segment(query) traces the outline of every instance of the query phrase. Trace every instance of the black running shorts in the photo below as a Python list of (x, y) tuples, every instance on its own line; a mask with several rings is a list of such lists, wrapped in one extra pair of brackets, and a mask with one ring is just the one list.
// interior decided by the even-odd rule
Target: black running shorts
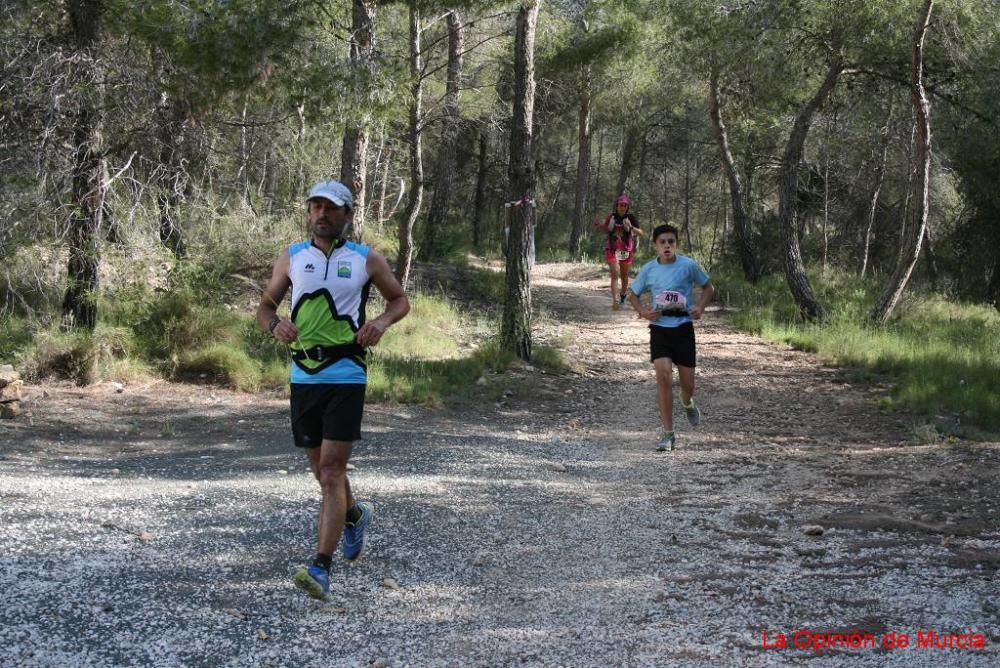
[(650, 325), (650, 347), (651, 361), (666, 357), (671, 359), (674, 365), (694, 368), (696, 364), (696, 349), (694, 328), (692, 322), (687, 322), (675, 327), (663, 327), (655, 325)]
[(366, 385), (361, 384), (292, 384), (291, 385), (291, 421), (295, 446), (306, 448), (320, 447), (323, 440), (352, 442), (360, 438)]

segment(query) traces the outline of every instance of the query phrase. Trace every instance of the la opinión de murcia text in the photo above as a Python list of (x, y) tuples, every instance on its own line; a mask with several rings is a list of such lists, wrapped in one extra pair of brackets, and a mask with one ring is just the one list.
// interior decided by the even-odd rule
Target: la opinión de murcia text
[(840, 633), (818, 632), (801, 629), (788, 633), (770, 631), (765, 629), (762, 633), (761, 645), (764, 650), (776, 650), (799, 649), (821, 652), (831, 650), (900, 649), (937, 650), (953, 649), (972, 650), (981, 650), (986, 648), (986, 638), (984, 634), (975, 632), (957, 633), (945, 633), (932, 630), (918, 630), (915, 634), (892, 631), (879, 636), (858, 630)]

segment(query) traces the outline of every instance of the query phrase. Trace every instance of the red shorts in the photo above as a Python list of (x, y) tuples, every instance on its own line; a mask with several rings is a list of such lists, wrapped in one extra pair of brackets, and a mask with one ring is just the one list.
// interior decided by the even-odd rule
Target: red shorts
[(606, 262), (610, 262), (615, 261), (622, 265), (628, 265), (632, 263), (634, 256), (633, 251), (627, 251), (627, 259), (619, 259), (616, 253), (626, 251), (613, 251), (609, 249), (605, 249), (605, 256)]

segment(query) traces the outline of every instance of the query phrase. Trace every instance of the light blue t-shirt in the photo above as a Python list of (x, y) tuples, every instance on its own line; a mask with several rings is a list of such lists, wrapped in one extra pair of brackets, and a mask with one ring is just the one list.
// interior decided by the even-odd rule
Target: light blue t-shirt
[[(695, 261), (688, 257), (675, 254), (675, 261), (671, 263), (660, 263), (657, 257), (642, 266), (629, 288), (635, 295), (640, 296), (647, 291), (651, 293), (653, 309), (675, 308), (679, 310), (688, 311), (694, 306), (694, 298), (693, 289), (695, 285), (704, 286), (709, 283), (710, 277)], [(689, 316), (661, 316), (650, 324), (662, 327), (676, 327), (692, 320)]]

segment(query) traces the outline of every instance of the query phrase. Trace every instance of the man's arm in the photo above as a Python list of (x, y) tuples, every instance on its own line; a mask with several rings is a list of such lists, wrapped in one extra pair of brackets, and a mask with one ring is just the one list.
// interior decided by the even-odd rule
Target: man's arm
[(278, 306), (284, 298), (291, 284), (288, 274), (289, 266), (289, 256), (287, 250), (283, 250), (275, 261), (271, 278), (264, 290), (256, 314), (256, 318), (259, 325), (263, 330), (271, 332), (275, 337), (287, 344), (292, 342), (298, 337), (298, 331), (290, 321), (278, 317), (277, 312)]
[(707, 305), (711, 302), (715, 292), (714, 285), (710, 282), (709, 282), (702, 286), (702, 294), (698, 304), (693, 307), (689, 312), (692, 319), (700, 319)]
[(403, 318), (410, 311), (410, 304), (400, 284), (393, 273), (385, 257), (377, 251), (371, 250), (368, 255), (366, 267), (372, 282), (386, 301), (386, 307), (382, 314), (373, 320), (368, 320), (356, 333), (356, 342), (364, 347), (372, 346), (378, 343), (388, 327)]

